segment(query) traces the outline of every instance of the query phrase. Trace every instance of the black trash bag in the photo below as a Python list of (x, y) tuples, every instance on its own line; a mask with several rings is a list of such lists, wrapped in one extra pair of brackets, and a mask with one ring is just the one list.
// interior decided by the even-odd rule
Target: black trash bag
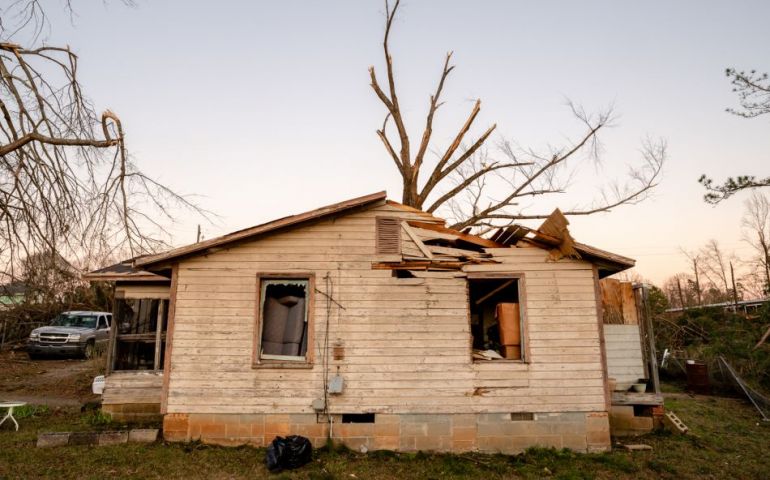
[(284, 469), (293, 469), (298, 468), (308, 463), (312, 460), (312, 444), (307, 438), (296, 435), (285, 437), (277, 436), (267, 448), (266, 457), (266, 463), (269, 471), (274, 472)]

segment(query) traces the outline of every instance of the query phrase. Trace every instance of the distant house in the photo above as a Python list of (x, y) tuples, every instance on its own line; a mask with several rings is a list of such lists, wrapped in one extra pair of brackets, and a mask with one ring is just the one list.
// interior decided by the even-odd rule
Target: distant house
[(201, 440), (225, 445), (269, 443), (276, 435), (301, 434), (319, 446), (328, 436), (353, 448), (405, 450), (517, 452), (535, 444), (580, 451), (602, 451), (610, 448), (609, 412), (613, 401), (607, 378), (599, 279), (633, 266), (635, 261), (573, 241), (558, 210), (537, 231), (519, 226), (505, 228), (486, 238), (446, 228), (442, 218), (389, 201), (383, 191), (89, 273), (87, 279), (115, 281), (116, 308), (103, 408), (115, 416), (163, 415), (164, 437), (171, 441)]
[(26, 297), (28, 289), (25, 283), (19, 281), (15, 281), (0, 286), (0, 309), (23, 303)]

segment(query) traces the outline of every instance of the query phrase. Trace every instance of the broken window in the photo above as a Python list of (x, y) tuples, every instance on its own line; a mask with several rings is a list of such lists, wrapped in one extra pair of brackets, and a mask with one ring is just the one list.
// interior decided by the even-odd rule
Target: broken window
[(524, 360), (523, 310), (520, 303), (521, 278), (508, 278), (485, 278), (469, 279), (469, 293), (471, 332), (473, 339), (473, 360)]
[(116, 299), (115, 326), (115, 340), (113, 345), (112, 370), (162, 370), (163, 366), (165, 350), (165, 341), (168, 318), (168, 300), (144, 298), (145, 299)]
[(308, 306), (310, 289), (310, 278), (288, 278), (274, 279), (260, 278), (260, 342), (258, 349), (260, 360), (298, 361), (306, 361), (308, 350), (309, 322)]

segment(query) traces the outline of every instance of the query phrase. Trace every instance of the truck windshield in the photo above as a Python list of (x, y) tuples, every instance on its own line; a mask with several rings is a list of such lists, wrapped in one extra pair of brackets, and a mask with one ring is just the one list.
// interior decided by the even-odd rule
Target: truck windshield
[(96, 326), (97, 317), (95, 316), (60, 314), (57, 318), (52, 321), (52, 326), (73, 327), (95, 328)]

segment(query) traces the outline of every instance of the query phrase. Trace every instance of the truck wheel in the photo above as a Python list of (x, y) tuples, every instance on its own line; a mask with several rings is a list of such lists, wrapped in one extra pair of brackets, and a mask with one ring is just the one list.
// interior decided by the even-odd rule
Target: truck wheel
[(83, 352), (83, 357), (86, 359), (90, 359), (94, 357), (95, 351), (95, 345), (93, 340), (89, 340), (86, 344), (84, 349)]
[(42, 358), (41, 355), (33, 353), (28, 353), (28, 356), (30, 360), (38, 360)]

